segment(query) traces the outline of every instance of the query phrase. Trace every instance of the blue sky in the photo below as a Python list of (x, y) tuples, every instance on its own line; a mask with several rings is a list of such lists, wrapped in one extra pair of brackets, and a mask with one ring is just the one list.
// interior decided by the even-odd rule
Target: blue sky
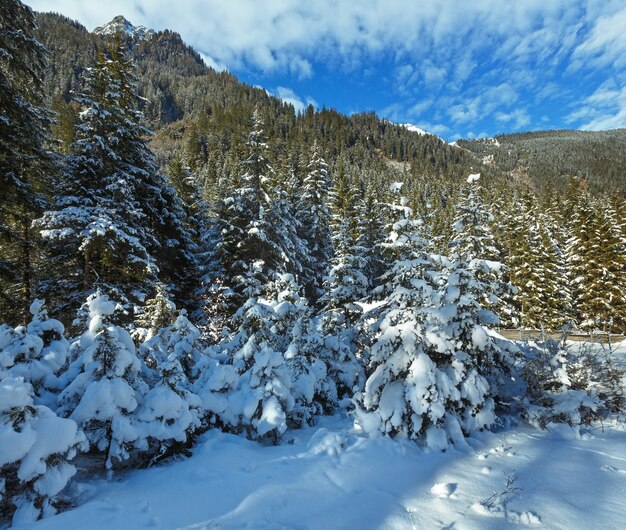
[(135, 25), (179, 31), (185, 41), (201, 53), (209, 65), (232, 72), (245, 82), (262, 86), (300, 109), (309, 103), (334, 108), (346, 113), (371, 110), (398, 123), (411, 123), (449, 140), (528, 130), (564, 128), (599, 130), (626, 127), (626, 2), (622, 0), (412, 0), (174, 0), (26, 0), (37, 11), (55, 11), (78, 20), (91, 30), (121, 13)]

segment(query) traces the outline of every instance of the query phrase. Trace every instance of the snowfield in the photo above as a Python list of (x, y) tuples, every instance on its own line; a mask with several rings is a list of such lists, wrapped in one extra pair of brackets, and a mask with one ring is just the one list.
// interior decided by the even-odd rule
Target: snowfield
[[(430, 528), (487, 529), (534, 527), (562, 529), (626, 529), (626, 427), (618, 424), (577, 432), (568, 427), (551, 425), (549, 433), (511, 425), (496, 433), (482, 433), (469, 439), (467, 449), (428, 453), (413, 442), (383, 438), (368, 438), (352, 428), (351, 418), (337, 416), (322, 419), (316, 427), (290, 432), (281, 446), (263, 446), (237, 436), (211, 431), (200, 440), (191, 458), (128, 474), (74, 483), (80, 507), (43, 520), (31, 526), (38, 529), (135, 528), (192, 529), (243, 528), (292, 529), (373, 528), (396, 529)], [(509, 488), (510, 495), (503, 494), (508, 476), (517, 478)]]

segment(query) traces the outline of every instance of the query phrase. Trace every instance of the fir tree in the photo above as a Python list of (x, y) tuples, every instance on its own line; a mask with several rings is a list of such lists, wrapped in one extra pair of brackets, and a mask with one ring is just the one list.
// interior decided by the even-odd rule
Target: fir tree
[(51, 186), (50, 175), (52, 171), (51, 159), (45, 149), (49, 136), (50, 115), (44, 105), (43, 76), (46, 63), (45, 47), (32, 36), (36, 28), (34, 13), (30, 8), (18, 0), (5, 0), (0, 11), (0, 320), (10, 322), (14, 325), (21, 321), (26, 322), (35, 280), (36, 255), (35, 251), (37, 236), (31, 232), (31, 222), (42, 210), (45, 205), (42, 190)]
[(290, 333), (291, 341), (285, 352), (285, 359), (290, 372), (294, 405), (287, 415), (288, 424), (295, 427), (300, 427), (304, 425), (312, 425), (317, 415), (334, 413), (338, 403), (337, 389), (334, 378), (330, 376), (327, 366), (320, 354), (326, 347), (324, 338), (309, 310), (303, 313), (295, 323)]
[(308, 259), (304, 266), (303, 280), (307, 297), (311, 302), (316, 303), (319, 297), (323, 294), (322, 285), (329, 261), (332, 256), (332, 244), (330, 230), (330, 214), (328, 204), (328, 196), (331, 184), (326, 161), (322, 158), (318, 144), (315, 142), (310, 149), (306, 175), (303, 181), (302, 195), (298, 204), (297, 213), (301, 229), (301, 238), (305, 243), (308, 250)]
[[(265, 283), (278, 272), (284, 272), (287, 255), (283, 242), (281, 220), (274, 215), (268, 184), (274, 172), (267, 153), (268, 148), (264, 135), (262, 120), (257, 109), (253, 117), (253, 125), (246, 142), (248, 154), (242, 165), (242, 172), (238, 185), (229, 192), (219, 206), (219, 241), (216, 246), (216, 257), (232, 292), (230, 306), (231, 312), (246, 301), (244, 290), (245, 278), (252, 269), (260, 282)], [(249, 268), (252, 263), (257, 264), (253, 269)]]
[(77, 307), (79, 303), (98, 288), (114, 296), (123, 303), (128, 319), (132, 319), (135, 305), (149, 294), (158, 269), (150, 250), (158, 245), (153, 234), (148, 228), (148, 221), (138, 202), (148, 170), (142, 156), (146, 153), (136, 112), (132, 106), (133, 95), (128, 62), (118, 48), (111, 47), (109, 59), (101, 52), (97, 65), (89, 71), (86, 94), (79, 100), (84, 108), (66, 173), (53, 207), (36, 224), (49, 244), (50, 278), (41, 288), (65, 317)]
[(47, 312), (43, 307), (43, 301), (36, 299), (30, 306), (31, 320), (26, 326), (19, 326), (15, 329), (7, 328), (0, 341), (0, 350), (3, 354), (5, 367), (11, 366), (8, 371), (12, 376), (21, 378), (33, 388), (35, 403), (53, 407), (56, 399), (55, 392), (59, 391), (57, 377), (68, 365), (69, 359), (69, 343), (64, 336), (64, 326), (57, 320), (48, 318)]
[[(468, 185), (466, 194), (456, 206), (457, 214), (453, 224), (453, 236), (450, 242), (454, 253), (469, 267), (474, 269), (474, 273), (478, 281), (489, 285), (485, 292), (485, 299), (480, 301), (484, 306), (496, 310), (501, 303), (501, 296), (511, 288), (504, 280), (505, 270), (504, 266), (499, 260), (500, 254), (495, 241), (495, 237), (491, 229), (494, 218), (485, 206), (481, 197), (480, 174), (473, 174), (468, 177)], [(475, 260), (482, 260), (480, 266), (475, 266)]]
[(237, 329), (230, 341), (224, 345), (232, 359), (233, 365), (240, 376), (238, 388), (243, 404), (240, 417), (240, 426), (250, 438), (268, 439), (277, 443), (287, 427), (287, 415), (294, 406), (290, 375), (282, 353), (279, 349), (280, 339), (276, 334), (275, 329), (277, 318), (271, 302), (261, 298), (262, 288), (258, 278), (258, 268), (263, 267), (260, 262), (251, 266), (246, 278), (246, 293), (248, 298), (233, 318), (233, 327)]
[[(106, 469), (112, 469), (114, 460), (121, 461), (128, 459), (133, 449), (142, 446), (141, 433), (134, 424), (132, 415), (147, 391), (147, 386), (140, 376), (140, 363), (132, 340), (127, 331), (111, 323), (114, 312), (120, 308), (105, 295), (98, 292), (87, 299), (86, 306), (90, 317), (88, 330), (82, 334), (76, 352), (77, 358), (69, 373), (73, 375), (70, 383), (59, 396), (59, 413), (75, 420), (85, 433), (92, 448), (104, 454)], [(78, 374), (72, 373), (77, 368)]]
[(76, 473), (76, 469), (70, 462), (78, 451), (86, 448), (85, 438), (73, 420), (59, 418), (48, 407), (33, 404), (33, 389), (22, 377), (0, 376), (0, 437), (2, 444), (0, 451), (0, 510), (3, 516), (12, 516), (14, 525), (31, 524), (41, 517), (56, 513), (54, 498), (66, 485), (71, 477)]
[(329, 273), (324, 282), (325, 293), (319, 301), (323, 305), (320, 318), (320, 329), (324, 338), (323, 359), (327, 366), (328, 376), (336, 387), (339, 398), (352, 397), (355, 389), (362, 384), (362, 371), (355, 356), (357, 333), (356, 325), (362, 314), (362, 308), (357, 302), (363, 299), (368, 291), (368, 280), (364, 273), (365, 260), (362, 256), (363, 250), (358, 243), (359, 230), (357, 208), (357, 198), (352, 184), (346, 174), (340, 169), (337, 177), (333, 194), (333, 220), (332, 224), (334, 252)]
[(142, 334), (142, 341), (148, 340), (158, 333), (160, 329), (170, 326), (176, 319), (176, 304), (171, 300), (166, 288), (163, 284), (159, 283), (156, 287), (156, 291), (155, 296), (146, 302), (136, 320), (137, 325), (145, 331)]
[(459, 213), (454, 223), (455, 236), (452, 241), (453, 255), (446, 265), (447, 276), (442, 286), (441, 309), (436, 314), (440, 336), (448, 341), (444, 347), (437, 347), (438, 354), (453, 355), (457, 363), (456, 372), (460, 380), (457, 386), (461, 391), (461, 396), (468, 405), (462, 415), (461, 427), (466, 433), (483, 427), (493, 421), (493, 402), (490, 396), (496, 396), (507, 381), (512, 362), (507, 351), (486, 331), (485, 327), (499, 323), (497, 317), (490, 308), (496, 306), (501, 292), (510, 287), (501, 280), (503, 264), (493, 259), (497, 254), (489, 227), (484, 225), (492, 219), (484, 210), (476, 194), (479, 187), (475, 184), (480, 175), (471, 175), (468, 179), (470, 187), (467, 197), (456, 207)]
[(175, 353), (171, 353), (167, 359), (161, 362), (158, 368), (159, 379), (156, 385), (150, 389), (136, 413), (139, 423), (138, 428), (142, 430), (142, 434), (140, 438), (143, 442), (139, 449), (151, 455), (151, 463), (160, 460), (178, 451), (183, 450), (190, 446), (201, 426), (200, 413), (201, 402), (199, 397), (192, 393), (189, 389), (189, 382)]
[(410, 438), (424, 440), (428, 446), (441, 449), (447, 447), (449, 441), (456, 442), (463, 438), (460, 425), (461, 391), (457, 388), (460, 378), (460, 363), (454, 363), (455, 355), (437, 355), (431, 342), (431, 311), (437, 304), (437, 275), (434, 262), (428, 250), (429, 242), (422, 237), (422, 223), (412, 219), (412, 210), (406, 205), (407, 200), (403, 198), (394, 208), (398, 215), (384, 246), (398, 256), (391, 270), (383, 276), (385, 299), (377, 320), (368, 330), (372, 336), (372, 341), (364, 355), (367, 361), (367, 379), (364, 391), (356, 396), (357, 420), (366, 432), (379, 432), (393, 436), (402, 433)]

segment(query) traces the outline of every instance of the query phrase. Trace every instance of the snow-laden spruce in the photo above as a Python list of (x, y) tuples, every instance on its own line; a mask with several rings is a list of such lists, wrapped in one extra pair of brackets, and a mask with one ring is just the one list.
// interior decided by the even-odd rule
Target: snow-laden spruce
[(368, 292), (369, 282), (364, 273), (366, 262), (362, 255), (364, 250), (358, 243), (358, 222), (356, 189), (352, 180), (340, 169), (332, 195), (334, 204), (333, 235), (334, 256), (330, 262), (330, 270), (324, 281), (324, 293), (320, 300), (323, 305), (319, 318), (319, 326), (323, 341), (321, 357), (328, 367), (328, 376), (336, 387), (339, 399), (350, 399), (363, 383), (363, 369), (356, 357), (357, 325), (362, 315), (362, 307), (357, 302), (365, 298)]
[[(301, 269), (297, 255), (300, 244), (291, 238), (296, 229), (283, 225), (291, 216), (281, 217), (283, 202), (273, 200), (274, 192), (272, 188), (275, 183), (275, 171), (269, 159), (268, 147), (261, 116), (258, 109), (254, 111), (252, 128), (246, 140), (247, 158), (241, 165), (241, 173), (218, 205), (217, 238), (214, 256), (224, 274), (224, 281), (228, 290), (229, 311), (231, 315), (246, 302), (246, 278), (252, 273), (263, 286), (274, 279), (274, 274), (284, 272), (297, 272)], [(262, 264), (253, 269), (249, 268), (253, 263)]]
[(284, 352), (284, 359), (289, 370), (294, 402), (293, 409), (287, 413), (288, 425), (297, 427), (313, 423), (315, 416), (334, 411), (337, 404), (337, 393), (335, 384), (329, 373), (327, 364), (322, 360), (323, 339), (317, 328), (317, 322), (305, 297), (301, 295), (301, 290), (292, 274), (279, 274), (267, 290), (276, 322), (277, 344), (279, 351)]
[(152, 167), (147, 149), (141, 135), (144, 131), (140, 124), (140, 116), (130, 105), (135, 99), (129, 63), (120, 48), (112, 46), (108, 50), (110, 57), (100, 54), (97, 65), (87, 71), (86, 90), (79, 102), (82, 108), (71, 155), (66, 162), (66, 173), (59, 185), (53, 205), (35, 224), (41, 231), (48, 253), (47, 258), (53, 266), (49, 284), (44, 287), (62, 315), (68, 317), (97, 287), (120, 300), (128, 315), (132, 314), (132, 305), (143, 299), (150, 290), (158, 269), (155, 258), (151, 253), (157, 242), (137, 199)]
[(49, 318), (41, 300), (36, 300), (30, 305), (31, 321), (25, 326), (0, 328), (0, 367), (8, 368), (9, 373), (15, 377), (22, 377), (26, 382), (31, 384), (34, 390), (36, 404), (43, 404), (55, 408), (55, 399), (54, 392), (58, 390), (58, 383), (57, 376), (66, 368), (69, 361), (69, 344), (64, 335), (64, 325), (57, 320)]
[(493, 217), (485, 207), (480, 196), (479, 173), (468, 178), (468, 188), (465, 196), (456, 207), (458, 213), (453, 225), (454, 234), (450, 243), (452, 252), (450, 259), (445, 261), (446, 280), (438, 318), (442, 337), (452, 342), (452, 348), (468, 354), (470, 364), (482, 376), (488, 379), (492, 396), (498, 396), (501, 390), (510, 380), (512, 361), (507, 347), (488, 333), (486, 327), (498, 324), (500, 319), (494, 311), (501, 307), (503, 294), (514, 292), (510, 284), (504, 281), (505, 266), (498, 260), (498, 253), (490, 227)]
[(139, 342), (144, 343), (156, 335), (158, 331), (171, 325), (176, 320), (176, 304), (172, 301), (167, 289), (163, 284), (159, 283), (156, 287), (156, 293), (153, 297), (146, 301), (135, 321), (138, 327), (133, 333), (133, 338)]
[[(151, 381), (155, 369), (164, 362), (173, 358), (179, 362), (187, 380), (192, 381), (197, 378), (197, 366), (204, 354), (200, 341), (201, 331), (188, 319), (186, 310), (182, 309), (172, 322), (155, 331), (148, 331), (149, 338), (139, 348), (148, 369), (153, 370), (146, 375)], [(169, 301), (163, 309), (167, 312), (165, 316), (169, 321), (176, 313), (176, 306)]]
[(265, 265), (261, 262), (254, 262), (249, 266), (247, 275), (242, 279), (247, 300), (234, 315), (232, 326), (235, 330), (232, 336), (222, 346), (226, 351), (238, 376), (237, 389), (228, 399), (227, 408), (223, 411), (222, 421), (230, 425), (233, 430), (245, 432), (252, 439), (265, 439), (277, 442), (287, 428), (287, 413), (292, 409), (294, 404), (291, 392), (291, 377), (280, 348), (280, 339), (276, 333), (276, 314), (272, 302), (262, 297), (262, 287), (258, 279), (258, 272)]
[(60, 414), (75, 420), (84, 431), (92, 447), (104, 455), (106, 469), (112, 468), (114, 461), (122, 461), (128, 458), (133, 447), (146, 445), (140, 438), (141, 432), (134, 423), (132, 414), (147, 391), (147, 386), (140, 376), (140, 363), (135, 346), (128, 332), (122, 328), (111, 323), (112, 315), (121, 308), (105, 295), (98, 292), (89, 297), (85, 305), (90, 317), (88, 328), (81, 336), (74, 352), (77, 357), (68, 373), (78, 372), (58, 398)]
[[(202, 427), (201, 398), (191, 391), (191, 382), (194, 377), (196, 367), (201, 364), (203, 355), (198, 342), (201, 333), (188, 319), (184, 308), (173, 322), (155, 331), (151, 328), (149, 332), (152, 336), (139, 347), (144, 360), (144, 374), (151, 387), (133, 415), (139, 435), (136, 448), (154, 461), (170, 455), (173, 451), (190, 446), (196, 434)], [(157, 297), (153, 306), (154, 312), (150, 320), (164, 324), (171, 319), (176, 310), (176, 306), (164, 296)]]
[(368, 377), (364, 391), (356, 397), (357, 422), (367, 432), (406, 436), (423, 441), (430, 448), (444, 449), (451, 443), (463, 443), (464, 436), (491, 425), (496, 420), (490, 385), (486, 377), (496, 357), (500, 362), (500, 352), (481, 324), (482, 307), (480, 303), (489, 292), (474, 289), (478, 286), (473, 275), (459, 263), (459, 268), (450, 268), (450, 261), (432, 254), (429, 249), (429, 242), (424, 236), (423, 221), (412, 219), (412, 210), (406, 206), (406, 198), (394, 207), (399, 217), (392, 225), (385, 247), (394, 253), (396, 259), (392, 269), (382, 277), (384, 301), (368, 331), (374, 336), (365, 353)]
[(323, 279), (333, 252), (330, 231), (330, 215), (327, 198), (330, 186), (330, 177), (328, 173), (328, 165), (320, 153), (319, 146), (315, 140), (309, 151), (307, 173), (302, 182), (302, 193), (296, 209), (300, 232), (307, 249), (304, 266), (303, 277), (307, 297), (312, 301), (316, 300), (323, 294), (322, 287)]
[(386, 246), (397, 258), (391, 270), (383, 276), (386, 297), (377, 318), (367, 330), (372, 337), (370, 345), (363, 353), (367, 363), (367, 379), (364, 391), (355, 397), (357, 423), (369, 434), (405, 435), (415, 439), (425, 439), (428, 446), (446, 448), (449, 438), (458, 439), (460, 429), (454, 423), (454, 411), (450, 411), (450, 420), (445, 405), (460, 397), (444, 368), (442, 371), (428, 354), (430, 346), (426, 338), (430, 330), (429, 311), (436, 303), (436, 268), (427, 247), (428, 243), (421, 235), (421, 222), (412, 218), (412, 210), (406, 205), (408, 201), (403, 196), (394, 208), (397, 220), (392, 224)]
[(137, 445), (138, 449), (151, 455), (153, 461), (168, 456), (177, 448), (189, 447), (194, 440), (194, 436), (201, 427), (201, 399), (188, 389), (189, 383), (176, 353), (172, 352), (166, 360), (160, 361), (158, 366), (159, 380), (148, 392), (134, 415), (139, 422), (135, 425), (141, 433)]
[(334, 380), (330, 375), (328, 365), (322, 359), (320, 353), (325, 347), (324, 338), (318, 328), (319, 324), (313, 319), (310, 311), (305, 311), (296, 322), (291, 331), (291, 341), (285, 353), (285, 358), (290, 371), (292, 382), (292, 394), (294, 398), (294, 407), (288, 416), (289, 424), (295, 427), (313, 424), (316, 416), (333, 413), (338, 405), (338, 398), (336, 385)]
[(596, 345), (592, 343), (572, 344), (567, 342), (569, 329), (565, 329), (560, 340), (548, 339), (527, 344), (524, 349), (525, 356), (520, 374), (522, 380), (526, 385), (526, 392), (515, 400), (520, 404), (522, 416), (535, 428), (544, 429), (551, 423), (566, 423), (576, 428), (580, 425), (589, 424), (598, 419), (623, 414), (626, 394), (626, 376), (616, 360), (614, 347), (609, 344)]
[(14, 525), (31, 523), (43, 516), (55, 514), (54, 497), (62, 491), (77, 469), (70, 462), (78, 451), (86, 448), (85, 436), (77, 429), (76, 421), (57, 417), (48, 407), (33, 404), (33, 387), (22, 378), (4, 374), (0, 382), (0, 512), (5, 516), (12, 515)]

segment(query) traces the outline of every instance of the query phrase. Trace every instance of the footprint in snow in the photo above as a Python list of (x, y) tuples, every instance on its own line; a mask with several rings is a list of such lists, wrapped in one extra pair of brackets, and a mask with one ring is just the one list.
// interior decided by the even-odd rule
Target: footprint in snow
[(604, 465), (600, 468), (604, 471), (607, 471), (621, 473), (626, 474), (626, 471), (621, 469), (619, 469), (613, 466), (608, 465)]
[(458, 486), (458, 483), (446, 483), (438, 482), (433, 485), (430, 490), (432, 494), (440, 498), (447, 498), (452, 497)]

